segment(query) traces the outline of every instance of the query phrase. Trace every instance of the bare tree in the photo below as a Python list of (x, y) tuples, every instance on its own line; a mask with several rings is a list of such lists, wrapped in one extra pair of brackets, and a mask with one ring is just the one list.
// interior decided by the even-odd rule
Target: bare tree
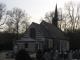
[[(44, 18), (40, 18), (43, 20), (44, 20), (49, 23), (52, 23), (52, 20), (54, 16), (55, 11), (51, 11), (53, 12), (48, 12), (46, 13)], [(63, 26), (62, 21), (62, 19), (63, 21), (65, 16), (62, 14), (62, 9), (60, 7), (58, 10), (58, 17), (60, 21), (62, 28), (63, 28), (62, 24)], [(41, 20), (40, 19), (40, 21), (41, 21)]]
[[(0, 2), (0, 29), (3, 29), (2, 25), (4, 25), (5, 21), (7, 21), (5, 20), (6, 19), (6, 16), (4, 17), (5, 14), (6, 12), (6, 5)], [(4, 19), (5, 18), (5, 19)]]
[(77, 22), (80, 22), (79, 19), (80, 21), (80, 3), (74, 2), (75, 1), (71, 1), (67, 3), (65, 3), (65, 13), (67, 16), (66, 17), (70, 27), (71, 27), (72, 32), (73, 31), (78, 28), (79, 28), (79, 23)]
[[(9, 32), (13, 33), (17, 33), (17, 34), (21, 32), (21, 30), (23, 31), (25, 29), (29, 26), (29, 22), (28, 24), (29, 20), (30, 17), (27, 15), (27, 13), (21, 9), (17, 8), (13, 8), (12, 10), (7, 11), (7, 22), (6, 23), (9, 27)], [(22, 29), (24, 26), (25, 24), (26, 27), (23, 29)], [(23, 25), (23, 24), (24, 24), (24, 25)]]
[[(76, 29), (79, 29), (80, 27), (79, 28), (80, 24), (79, 25), (80, 21), (80, 2), (68, 1), (70, 2), (66, 3), (65, 2), (64, 9), (59, 8), (58, 11), (58, 17), (61, 22), (61, 25), (62, 29), (65, 29), (63, 30), (67, 32), (67, 29), (69, 29), (73, 31)], [(44, 20), (50, 23), (52, 22), (52, 18), (54, 17), (54, 11), (50, 12), (49, 12), (45, 14)], [(62, 12), (62, 10), (63, 10), (63, 11)]]
[(47, 12), (45, 15), (45, 17), (40, 19), (40, 21), (45, 20), (47, 22), (52, 23), (52, 19), (54, 15), (54, 12)]
[(3, 15), (4, 15), (6, 10), (4, 9), (6, 9), (6, 5), (2, 3), (0, 3), (0, 20), (1, 20)]

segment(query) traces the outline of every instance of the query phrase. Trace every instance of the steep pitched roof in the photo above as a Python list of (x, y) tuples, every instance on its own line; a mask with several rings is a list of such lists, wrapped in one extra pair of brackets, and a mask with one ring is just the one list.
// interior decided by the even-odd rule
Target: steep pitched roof
[[(33, 22), (32, 24), (33, 24), (38, 28), (42, 35), (46, 38), (55, 38), (55, 37), (62, 40), (67, 40), (67, 38), (60, 29), (56, 27), (52, 24), (48, 23), (44, 21), (43, 21), (39, 24)], [(44, 22), (45, 25), (43, 25)], [(48, 29), (49, 31), (46, 30)], [(46, 26), (47, 28), (45, 28)]]
[(34, 25), (38, 28), (45, 38), (51, 38), (51, 37), (42, 25), (35, 23), (32, 24), (36, 24)]
[(53, 20), (58, 20), (58, 14), (57, 7), (57, 3), (56, 5), (55, 12)]
[(52, 24), (48, 23), (44, 21), (42, 21), (41, 24), (41, 26), (43, 22), (44, 23), (50, 31), (49, 33), (48, 31), (48, 35), (50, 32), (55, 36), (53, 37), (52, 35), (53, 38), (57, 37), (55, 38), (66, 40), (67, 38), (66, 37), (60, 29), (56, 27)]

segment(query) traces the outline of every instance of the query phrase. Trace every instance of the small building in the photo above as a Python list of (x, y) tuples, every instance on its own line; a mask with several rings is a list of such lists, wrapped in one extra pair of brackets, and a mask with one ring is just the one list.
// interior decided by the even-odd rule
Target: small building
[(19, 50), (22, 49), (26, 49), (28, 51), (37, 51), (37, 49), (41, 49), (42, 50), (46, 48), (53, 48), (55, 50), (60, 50), (58, 51), (65, 49), (68, 51), (69, 49), (69, 42), (67, 37), (65, 36), (60, 28), (60, 20), (58, 18), (57, 10), (57, 6), (56, 4), (55, 14), (54, 18), (52, 20), (52, 24), (48, 23), (44, 21), (43, 21), (39, 24), (38, 24), (34, 22), (32, 22), (32, 23), (24, 34), (22, 38), (21, 39), (17, 41), (17, 43)]

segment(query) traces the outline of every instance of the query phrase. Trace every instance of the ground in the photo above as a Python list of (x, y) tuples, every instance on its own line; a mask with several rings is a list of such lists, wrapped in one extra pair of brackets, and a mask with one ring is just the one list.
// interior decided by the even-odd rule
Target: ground
[[(8, 52), (2, 52), (4, 53), (0, 53), (0, 60), (16, 60), (13, 58), (6, 58), (6, 53)], [(30, 55), (31, 57), (36, 55), (34, 54)]]
[(6, 58), (6, 53), (8, 52), (2, 52), (4, 53), (0, 53), (0, 60), (14, 60), (16, 59), (12, 59), (10, 58), (11, 59)]

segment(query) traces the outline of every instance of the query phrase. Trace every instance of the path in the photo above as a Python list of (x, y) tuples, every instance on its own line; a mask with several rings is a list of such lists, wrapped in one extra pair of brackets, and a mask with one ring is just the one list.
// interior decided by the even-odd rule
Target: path
[(16, 60), (11, 58), (10, 59), (6, 58), (6, 53), (8, 52), (4, 52), (0, 54), (0, 60)]
[[(0, 54), (0, 60), (16, 60), (13, 58), (6, 58), (6, 53), (8, 52), (4, 52)], [(32, 57), (36, 55), (36, 53), (29, 56), (31, 56)]]

